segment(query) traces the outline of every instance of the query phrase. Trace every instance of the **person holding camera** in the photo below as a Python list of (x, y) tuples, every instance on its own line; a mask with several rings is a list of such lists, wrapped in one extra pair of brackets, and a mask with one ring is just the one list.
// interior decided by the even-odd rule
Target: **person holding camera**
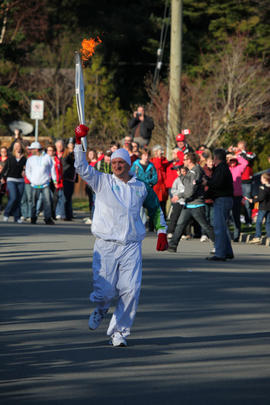
[(138, 106), (137, 110), (133, 112), (133, 117), (129, 122), (129, 128), (131, 129), (131, 133), (134, 142), (138, 143), (141, 148), (148, 145), (151, 139), (152, 133), (153, 127), (154, 129), (154, 124), (153, 119), (145, 114), (144, 107), (142, 106)]
[(9, 152), (12, 153), (14, 144), (18, 141), (22, 141), (23, 140), (22, 135), (23, 134), (21, 129), (17, 128), (15, 128), (14, 131), (14, 138), (8, 149)]

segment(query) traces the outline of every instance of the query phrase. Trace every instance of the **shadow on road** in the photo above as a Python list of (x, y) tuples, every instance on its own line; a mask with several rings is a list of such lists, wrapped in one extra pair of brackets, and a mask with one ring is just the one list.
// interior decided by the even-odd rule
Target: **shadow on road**
[(147, 240), (143, 264), (143, 283), (139, 308), (128, 348), (113, 348), (109, 346), (106, 330), (112, 309), (97, 332), (89, 332), (87, 324), (90, 308), (88, 297), (91, 287), (91, 262), (93, 238), (89, 239), (89, 227), (73, 222), (68, 228), (66, 224), (49, 227), (42, 225), (5, 226), (1, 234), (0, 271), (1, 283), (0, 297), (1, 305), (1, 404), (27, 405), (32, 404), (72, 404), (185, 405), (268, 405), (270, 394), (269, 344), (270, 340), (269, 317), (269, 256), (261, 251), (254, 255), (239, 254), (235, 261), (214, 265), (207, 262), (192, 244), (183, 244), (180, 254), (156, 254), (151, 246), (152, 239)]

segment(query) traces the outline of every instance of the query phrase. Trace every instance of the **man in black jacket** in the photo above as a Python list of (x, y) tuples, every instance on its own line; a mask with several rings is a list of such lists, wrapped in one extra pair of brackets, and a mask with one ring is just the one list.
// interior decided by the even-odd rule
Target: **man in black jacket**
[(203, 184), (208, 187), (208, 194), (214, 201), (214, 222), (215, 244), (215, 255), (207, 258), (208, 260), (219, 261), (223, 261), (234, 258), (233, 251), (231, 245), (231, 239), (227, 223), (233, 203), (233, 181), (232, 176), (226, 161), (226, 152), (222, 149), (216, 149), (214, 152), (214, 170), (211, 178), (203, 178)]
[(137, 143), (142, 147), (147, 146), (151, 140), (152, 132), (154, 125), (153, 119), (145, 114), (144, 108), (140, 105), (134, 113), (133, 112), (133, 117), (130, 121), (129, 123), (129, 127), (131, 130), (131, 134), (133, 138), (133, 141)]

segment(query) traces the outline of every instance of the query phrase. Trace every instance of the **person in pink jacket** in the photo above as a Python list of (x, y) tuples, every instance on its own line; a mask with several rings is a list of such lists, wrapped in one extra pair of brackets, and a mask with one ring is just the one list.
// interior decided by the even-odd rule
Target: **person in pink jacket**
[(234, 226), (233, 242), (238, 242), (239, 240), (241, 228), (241, 223), (240, 216), (241, 212), (242, 196), (242, 174), (248, 165), (248, 161), (242, 157), (238, 155), (238, 156), (231, 154), (227, 154), (227, 162), (232, 175), (233, 181), (233, 187), (234, 191), (233, 202), (232, 214)]

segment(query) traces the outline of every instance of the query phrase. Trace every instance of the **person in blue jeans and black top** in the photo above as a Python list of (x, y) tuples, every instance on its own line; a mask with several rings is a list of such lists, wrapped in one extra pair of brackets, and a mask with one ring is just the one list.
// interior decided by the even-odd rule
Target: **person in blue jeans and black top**
[(208, 187), (208, 196), (214, 200), (213, 207), (214, 205), (214, 223), (215, 245), (215, 255), (213, 256), (207, 257), (207, 260), (216, 261), (224, 261), (227, 259), (233, 259), (234, 256), (231, 244), (231, 238), (227, 223), (233, 204), (233, 182), (232, 175), (226, 161), (226, 151), (222, 149), (216, 149), (214, 152), (213, 162), (214, 160), (214, 170), (211, 178), (203, 177), (203, 185)]
[(3, 169), (3, 177), (6, 179), (8, 195), (8, 202), (5, 208), (3, 219), (4, 222), (8, 222), (10, 216), (13, 215), (15, 221), (13, 222), (22, 223), (21, 216), (21, 211), (20, 206), (25, 186), (24, 181), (25, 168), (26, 162), (25, 151), (22, 143), (20, 140), (16, 140), (13, 144), (12, 152), (10, 153), (8, 158), (5, 162), (5, 165)]

